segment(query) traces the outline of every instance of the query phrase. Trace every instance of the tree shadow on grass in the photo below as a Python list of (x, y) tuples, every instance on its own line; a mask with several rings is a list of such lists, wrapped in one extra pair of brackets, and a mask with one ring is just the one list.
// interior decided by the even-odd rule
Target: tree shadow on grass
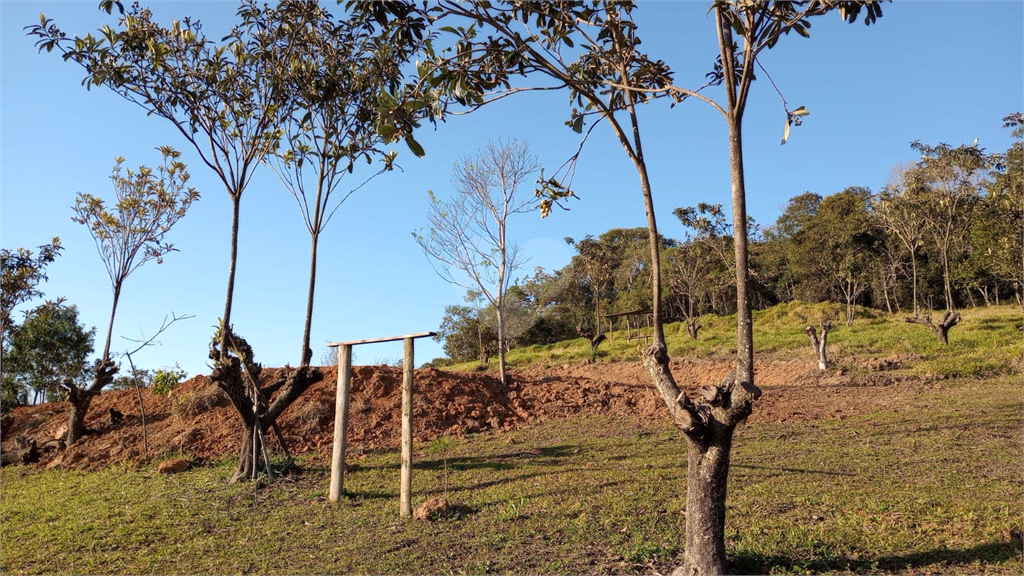
[(793, 468), (777, 467), (732, 463), (731, 466), (735, 468), (742, 468), (763, 470), (779, 472), (786, 472), (808, 474), (818, 474), (834, 476), (857, 476), (853, 473), (827, 470), (816, 470)]
[(884, 556), (873, 559), (852, 559), (841, 556), (826, 556), (808, 559), (792, 558), (780, 555), (765, 555), (753, 552), (743, 552), (730, 556), (732, 572), (739, 574), (799, 573), (850, 572), (859, 574), (870, 573), (895, 573), (918, 572), (929, 566), (940, 573), (950, 567), (957, 566), (967, 567), (976, 563), (995, 564), (1007, 562), (1022, 555), (1022, 540), (1014, 539), (1006, 542), (984, 544), (962, 550), (940, 549), (903, 555)]

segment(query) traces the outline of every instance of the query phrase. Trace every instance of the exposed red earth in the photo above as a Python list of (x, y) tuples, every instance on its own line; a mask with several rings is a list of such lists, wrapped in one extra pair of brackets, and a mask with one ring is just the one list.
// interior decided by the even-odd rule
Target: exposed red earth
[[(668, 420), (667, 410), (639, 361), (614, 363), (578, 364), (510, 371), (510, 387), (505, 391), (494, 375), (425, 368), (415, 371), (414, 416), (414, 442), (426, 442), (443, 435), (461, 436), (491, 430), (514, 430), (540, 420), (590, 414), (602, 414), (641, 421)], [(764, 392), (747, 425), (777, 421), (837, 418), (869, 410), (877, 393), (875, 386), (896, 386), (917, 392), (935, 384), (926, 379), (897, 376), (886, 371), (903, 363), (899, 357), (861, 361), (866, 373), (819, 372), (811, 358), (757, 361), (755, 379)], [(240, 418), (223, 394), (204, 376), (197, 376), (179, 385), (170, 395), (156, 396), (143, 389), (150, 462), (182, 454), (194, 459), (215, 460), (236, 455), (240, 445)], [(49, 468), (93, 470), (119, 463), (145, 465), (142, 424), (135, 390), (103, 392), (93, 401), (86, 424), (89, 433), (70, 448), (43, 450), (38, 466)], [(355, 457), (368, 450), (399, 446), (402, 368), (387, 366), (355, 366), (353, 372), (347, 453)], [(293, 454), (314, 453), (325, 462), (329, 461), (333, 436), (336, 367), (324, 367), (325, 379), (311, 388), (287, 410), (278, 422)], [(68, 403), (51, 403), (16, 409), (2, 416), (2, 450), (14, 450), (30, 438), (40, 447), (65, 433), (69, 409)], [(732, 361), (701, 359), (674, 359), (671, 369), (680, 385), (696, 387), (718, 382), (731, 371)], [(264, 369), (265, 379), (272, 379), (284, 369)], [(112, 423), (111, 408), (124, 416)], [(278, 446), (271, 435), (267, 442), (272, 451)]]

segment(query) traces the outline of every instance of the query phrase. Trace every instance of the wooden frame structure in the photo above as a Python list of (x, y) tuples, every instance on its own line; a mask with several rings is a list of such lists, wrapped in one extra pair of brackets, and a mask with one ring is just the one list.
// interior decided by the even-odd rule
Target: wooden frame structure
[[(653, 312), (648, 309), (640, 309), (632, 311), (610, 314), (605, 314), (604, 318), (608, 320), (609, 324), (609, 342), (613, 341), (614, 324), (614, 320), (620, 317), (625, 317), (627, 329), (626, 341), (643, 338), (645, 342), (652, 336), (641, 334), (641, 325), (645, 317), (647, 321), (646, 324), (649, 329), (651, 326), (651, 319)], [(631, 333), (631, 318), (636, 317), (636, 328), (637, 332), (634, 337)]]
[(412, 513), (411, 502), (412, 415), (414, 360), (414, 339), (435, 336), (436, 332), (423, 332), (412, 334), (344, 342), (330, 343), (326, 346), (338, 348), (338, 368), (331, 475), (329, 498), (330, 502), (338, 502), (343, 491), (344, 465), (346, 450), (348, 418), (351, 382), (352, 349), (355, 345), (386, 342), (402, 340), (404, 345), (402, 404), (401, 463), (400, 512), (401, 517), (409, 517)]

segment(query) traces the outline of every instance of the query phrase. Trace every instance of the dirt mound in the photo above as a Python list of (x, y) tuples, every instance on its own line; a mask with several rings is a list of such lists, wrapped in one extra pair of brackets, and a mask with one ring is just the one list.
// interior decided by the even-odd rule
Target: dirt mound
[[(415, 371), (414, 440), (421, 443), (445, 435), (461, 436), (482, 431), (515, 429), (534, 420), (597, 413), (645, 421), (665, 417), (665, 407), (640, 361), (562, 366), (511, 372), (507, 389), (492, 375), (425, 368)], [(235, 454), (240, 448), (241, 419), (224, 394), (205, 376), (197, 376), (179, 385), (170, 395), (156, 396), (143, 389), (150, 462), (181, 453), (199, 459), (212, 460)], [(811, 359), (759, 361), (755, 364), (758, 384), (766, 391), (750, 419), (750, 423), (836, 416), (861, 401), (846, 395), (823, 394), (821, 388), (853, 390), (900, 382), (887, 376), (884, 382), (815, 370)], [(135, 390), (103, 392), (93, 402), (86, 422), (87, 434), (72, 447), (43, 451), (40, 466), (90, 470), (118, 463), (138, 464), (145, 452), (139, 401)], [(400, 435), (402, 368), (385, 366), (356, 366), (353, 371), (348, 438), (350, 455), (356, 456), (368, 450), (398, 446)], [(324, 379), (312, 387), (281, 416), (279, 424), (293, 454), (315, 453), (329, 460), (333, 437), (336, 367), (323, 367)], [(8, 451), (31, 437), (40, 446), (65, 434), (69, 409), (67, 403), (53, 403), (32, 407), (20, 407), (2, 418), (2, 446)], [(732, 362), (703, 359), (675, 359), (670, 366), (680, 386), (693, 387), (719, 382), (732, 370)], [(285, 369), (264, 369), (264, 380), (275, 380)], [(124, 416), (118, 419), (109, 417), (111, 408)]]

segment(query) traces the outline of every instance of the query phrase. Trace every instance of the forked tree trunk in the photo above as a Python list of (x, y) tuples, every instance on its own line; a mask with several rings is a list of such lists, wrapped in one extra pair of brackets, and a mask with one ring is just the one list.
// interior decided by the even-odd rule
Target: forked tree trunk
[(93, 397), (97, 395), (103, 387), (111, 383), (117, 371), (117, 367), (111, 360), (102, 360), (96, 368), (92, 384), (88, 387), (81, 388), (69, 381), (65, 383), (68, 393), (67, 399), (71, 405), (66, 443), (69, 446), (81, 438), (84, 432), (86, 416)]
[(831, 320), (821, 324), (821, 336), (819, 341), (818, 333), (815, 328), (809, 325), (805, 327), (805, 332), (808, 336), (818, 363), (819, 370), (827, 370), (828, 366), (828, 362), (826, 349), (827, 345), (827, 335), (832, 327)]
[(694, 340), (698, 340), (698, 333), (701, 326), (696, 319), (690, 318), (686, 320), (686, 330), (690, 337)]
[(905, 318), (905, 322), (923, 325), (930, 329), (944, 345), (948, 345), (948, 333), (951, 328), (959, 323), (961, 316), (959, 312), (947, 311), (943, 316), (941, 321), (937, 325), (932, 322), (930, 314), (925, 314), (923, 318), (916, 317), (912, 318)]

